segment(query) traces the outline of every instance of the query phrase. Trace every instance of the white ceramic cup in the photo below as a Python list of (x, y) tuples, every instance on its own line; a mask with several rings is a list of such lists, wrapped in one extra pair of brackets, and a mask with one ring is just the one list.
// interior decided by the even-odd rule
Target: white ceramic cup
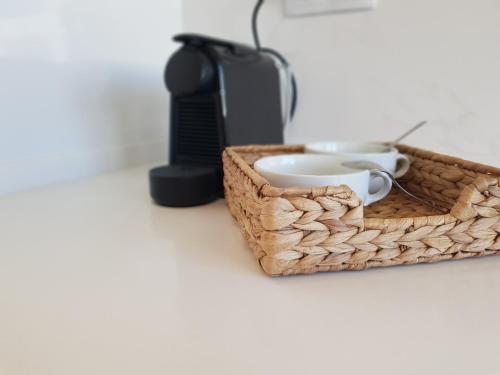
[(387, 146), (382, 143), (354, 142), (319, 142), (315, 143), (309, 143), (305, 145), (305, 152), (315, 154), (327, 154), (337, 156), (340, 160), (359, 161), (368, 161), (377, 164), (397, 178), (401, 177), (408, 172), (410, 165), (409, 159), (404, 155), (399, 153), (396, 148)]
[[(385, 173), (376, 171), (360, 170), (349, 168), (345, 166), (334, 156), (329, 155), (297, 154), (287, 154), (265, 157), (257, 160), (254, 165), (254, 169), (271, 183), (271, 185), (278, 187), (300, 187), (333, 186), (346, 185), (350, 187), (363, 202), (365, 206), (384, 198), (390, 192), (392, 185), (392, 181)], [(380, 188), (371, 193), (369, 192), (370, 184), (375, 179), (381, 181)]]

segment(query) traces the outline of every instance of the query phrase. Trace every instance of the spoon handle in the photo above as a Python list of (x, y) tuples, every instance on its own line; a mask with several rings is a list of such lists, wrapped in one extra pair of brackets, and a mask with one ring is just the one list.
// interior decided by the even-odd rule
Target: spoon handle
[(414, 132), (427, 123), (427, 121), (421, 121), (403, 134), (392, 142), (389, 146), (393, 146), (400, 142), (403, 139)]
[(448, 211), (438, 206), (432, 201), (428, 201), (417, 196), (411, 193), (402, 186), (390, 172), (386, 170), (381, 166), (377, 163), (372, 162), (368, 161), (345, 161), (341, 165), (351, 168), (361, 170), (368, 170), (372, 172), (384, 173), (390, 178), (394, 186), (395, 186), (402, 192), (408, 196), (419, 202), (442, 212), (446, 212)]
[(401, 191), (410, 197), (419, 202), (423, 204), (431, 207), (439, 211), (443, 212), (447, 212), (448, 211), (444, 209), (436, 205), (435, 205), (433, 201), (428, 201), (416, 196), (408, 191), (401, 185), (399, 183), (394, 177), (391, 173), (385, 170), (381, 170), (380, 172), (387, 174), (392, 181), (393, 185), (394, 185)]

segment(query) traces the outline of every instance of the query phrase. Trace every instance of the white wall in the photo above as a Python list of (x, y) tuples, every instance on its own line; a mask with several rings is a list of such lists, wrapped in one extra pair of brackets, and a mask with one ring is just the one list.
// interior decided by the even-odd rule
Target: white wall
[[(330, 139), (392, 139), (416, 122), (426, 118), (431, 124), (408, 139), (407, 143), (425, 147), (479, 161), (500, 165), (500, 2), (493, 0), (380, 0), (376, 11), (297, 18), (283, 18), (282, 0), (266, 0), (261, 12), (260, 25), (262, 43), (280, 50), (288, 57), (296, 71), (300, 87), (299, 107), (296, 120), (287, 135), (288, 142)], [(185, 0), (183, 9), (184, 29), (251, 43), (249, 19), (255, 0)]]
[[(250, 43), (249, 16), (255, 0), (7, 0), (0, 8), (0, 193), (33, 187), (165, 158), (168, 120), (168, 95), (162, 81), (164, 64), (174, 47), (170, 37), (182, 28)], [(260, 22), (263, 43), (278, 49), (288, 56), (296, 71), (300, 87), (300, 101), (296, 120), (287, 133), (288, 143), (320, 139), (391, 139), (419, 120), (428, 119), (432, 124), (408, 139), (410, 143), (493, 164), (500, 163), (500, 2), (492, 0), (380, 0), (376, 11), (300, 18), (283, 18), (281, 0), (267, 0), (262, 10)]]
[(166, 159), (166, 140), (168, 121), (168, 97), (162, 78), (164, 64), (174, 47), (170, 37), (181, 29), (181, 0), (8, 0), (3, 2), (0, 11), (0, 193), (23, 189), (142, 163)]

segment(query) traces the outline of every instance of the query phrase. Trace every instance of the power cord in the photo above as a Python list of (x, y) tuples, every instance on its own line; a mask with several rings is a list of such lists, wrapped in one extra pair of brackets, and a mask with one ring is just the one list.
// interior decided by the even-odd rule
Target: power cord
[(257, 20), (259, 11), (264, 2), (264, 0), (258, 0), (255, 6), (254, 7), (252, 14), (252, 21), (251, 19), (252, 25), (252, 32), (255, 46), (257, 50), (260, 50), (261, 48), (258, 30)]
[[(278, 59), (285, 67), (286, 69), (290, 69), (290, 64), (282, 54), (277, 51), (273, 49), (261, 46), (258, 29), (258, 24), (257, 22), (260, 9), (264, 2), (264, 0), (257, 0), (257, 2), (253, 9), (251, 21), (252, 31), (255, 47), (259, 51), (272, 55)], [(290, 115), (292, 119), (294, 116), (297, 104), (298, 90), (295, 76), (292, 72), (291, 77), (291, 81), (292, 93)]]

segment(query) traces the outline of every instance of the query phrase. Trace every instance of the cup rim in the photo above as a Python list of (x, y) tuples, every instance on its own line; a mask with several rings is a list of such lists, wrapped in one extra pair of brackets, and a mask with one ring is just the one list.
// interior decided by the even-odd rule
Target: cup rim
[[(396, 154), (399, 153), (398, 149), (395, 147), (386, 146), (383, 142), (370, 142), (348, 141), (322, 141), (320, 142), (314, 142), (306, 143), (304, 148), (305, 152), (308, 152), (334, 155), (358, 155), (375, 156)], [(334, 151), (322, 149), (319, 145), (329, 145), (327, 144), (344, 145), (348, 146), (365, 145), (372, 145), (383, 146), (388, 150), (381, 152), (360, 152), (338, 151)]]
[[(333, 155), (321, 154), (311, 154), (297, 153), (295, 154), (285, 154), (266, 156), (255, 161), (253, 167), (258, 173), (262, 172), (276, 176), (280, 176), (285, 177), (289, 176), (313, 179), (336, 178), (344, 176), (353, 176), (365, 174), (369, 170), (360, 170), (344, 166), (340, 160)], [(265, 165), (264, 163), (270, 160), (274, 160), (285, 159), (283, 158), (310, 159), (318, 159), (323, 160), (327, 159), (333, 163), (349, 171), (349, 173), (337, 174), (312, 174), (290, 173), (276, 171), (276, 170)]]

